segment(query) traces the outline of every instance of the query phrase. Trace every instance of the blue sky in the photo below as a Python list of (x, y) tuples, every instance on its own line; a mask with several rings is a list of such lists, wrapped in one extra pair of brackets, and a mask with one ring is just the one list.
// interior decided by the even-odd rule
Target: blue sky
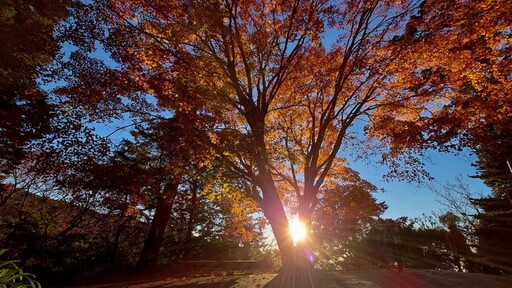
[(468, 184), (472, 193), (479, 194), (490, 194), (490, 189), (479, 179), (469, 177), (476, 174), (476, 169), (470, 165), (476, 160), (467, 149), (459, 154), (443, 153), (433, 151), (429, 151), (426, 155), (429, 160), (425, 159), (425, 168), (431, 175), (435, 179), (425, 184), (396, 181), (386, 181), (381, 177), (388, 171), (386, 166), (376, 164), (370, 165), (365, 161), (351, 161), (353, 168), (361, 173), (361, 177), (369, 181), (378, 187), (383, 188), (386, 192), (374, 194), (379, 201), (385, 201), (389, 207), (383, 216), (387, 218), (396, 218), (401, 216), (416, 217), (420, 216), (424, 214), (428, 215), (446, 209), (437, 201), (439, 200), (428, 186), (438, 186), (448, 181), (453, 183), (459, 177)]

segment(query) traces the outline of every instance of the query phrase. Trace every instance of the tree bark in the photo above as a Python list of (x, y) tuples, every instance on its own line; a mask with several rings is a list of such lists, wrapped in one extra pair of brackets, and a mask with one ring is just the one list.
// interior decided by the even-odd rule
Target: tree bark
[[(280, 204), (273, 201), (264, 201), (267, 202), (264, 206), (264, 212), (265, 216), (268, 220), (271, 227), (281, 254), (281, 258), (283, 265), (289, 260), (291, 251), (293, 246), (293, 243), (289, 235), (288, 226), (288, 220), (283, 209)], [(273, 203), (267, 203), (269, 202), (275, 202)]]
[(159, 254), (164, 238), (165, 231), (169, 221), (173, 204), (178, 191), (178, 184), (169, 184), (164, 194), (158, 197), (154, 216), (147, 236), (137, 264), (138, 267), (149, 267), (158, 264), (159, 258)]
[(182, 259), (187, 259), (191, 251), (192, 247), (192, 241), (193, 231), (195, 227), (195, 221), (197, 206), (199, 201), (197, 196), (197, 188), (193, 184), (191, 190), (192, 194), (190, 206), (188, 210), (189, 214), (189, 217), (187, 223), (187, 227), (185, 239), (185, 247), (182, 255)]
[(118, 254), (119, 246), (121, 235), (124, 228), (124, 224), (126, 223), (126, 213), (128, 209), (129, 205), (128, 201), (129, 199), (129, 194), (125, 193), (123, 200), (124, 201), (118, 218), (117, 224), (116, 231), (113, 238), (111, 250), (109, 254), (108, 261), (107, 265), (113, 269), (116, 265), (117, 258)]
[(293, 242), (289, 232), (289, 223), (281, 201), (272, 180), (267, 179), (263, 179), (262, 183), (266, 183), (261, 187), (263, 193), (262, 208), (265, 216), (269, 222), (276, 240), (280, 253), (281, 260), (283, 267), (289, 265), (293, 257)]

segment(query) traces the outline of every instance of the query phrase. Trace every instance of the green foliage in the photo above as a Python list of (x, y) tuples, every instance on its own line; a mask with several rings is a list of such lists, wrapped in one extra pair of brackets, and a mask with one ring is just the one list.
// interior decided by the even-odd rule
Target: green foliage
[[(35, 280), (35, 276), (32, 274), (24, 272), (14, 263), (19, 262), (14, 260), (6, 261), (0, 261), (0, 288), (11, 288), (9, 287), (23, 288), (27, 287), (40, 288), (41, 286), (38, 281)], [(8, 249), (0, 250), (0, 256), (2, 256)]]
[(446, 246), (445, 237), (446, 232), (439, 227), (427, 227), (419, 225), (404, 217), (395, 220), (389, 219), (379, 219), (372, 228), (366, 240), (369, 250), (366, 250), (367, 256), (371, 258), (374, 265), (378, 267), (393, 267), (396, 261), (405, 267), (423, 269), (439, 269), (450, 270), (451, 266), (449, 263), (449, 253)]
[[(476, 149), (476, 154), (478, 159), (474, 165), (477, 169), (478, 173), (475, 177), (480, 178), (485, 184), (491, 188), (496, 196), (506, 196), (506, 193), (510, 193), (510, 183), (512, 183), (512, 174), (508, 166), (507, 161), (512, 165), (512, 128), (499, 130), (496, 128), (491, 126), (485, 131), (485, 135), (489, 138), (495, 139), (493, 145), (482, 145)], [(509, 121), (507, 128), (512, 126), (512, 121)]]
[(478, 255), (481, 259), (484, 272), (499, 273), (512, 273), (512, 207), (507, 198), (503, 197), (493, 197), (476, 199), (472, 199), (473, 203), (484, 211), (475, 217), (478, 221), (475, 233), (478, 239), (477, 250)]
[(479, 212), (474, 216), (475, 224), (474, 234), (477, 239), (476, 244), (478, 257), (484, 272), (497, 273), (512, 273), (512, 202), (511, 198), (512, 194), (512, 172), (508, 166), (512, 161), (512, 126), (511, 117), (505, 117), (500, 126), (489, 122), (482, 132), (482, 136), (492, 140), (492, 145), (481, 145), (475, 150), (478, 158), (475, 164), (478, 171), (476, 177), (481, 179), (488, 186), (492, 189), (493, 195), (470, 200)]
[(329, 269), (352, 269), (368, 266), (368, 262), (361, 253), (364, 245), (360, 242), (365, 238), (376, 218), (382, 214), (388, 206), (383, 202), (378, 203), (372, 194), (377, 192), (377, 188), (368, 182), (357, 177), (351, 177), (352, 181), (341, 184), (336, 184), (329, 188), (323, 189), (323, 193), (316, 211), (313, 218), (313, 225), (315, 240), (322, 247), (318, 249), (318, 259), (317, 266)]
[(338, 251), (344, 251), (344, 254), (336, 254), (337, 247), (328, 247), (329, 251), (335, 252), (330, 254), (332, 257), (319, 265), (324, 268), (348, 270), (359, 269), (384, 268), (386, 269), (403, 267), (421, 269), (436, 269), (451, 270), (450, 257), (446, 246), (445, 237), (446, 232), (439, 227), (405, 219), (405, 216), (397, 219), (373, 219), (371, 222), (371, 228), (363, 235), (357, 239), (350, 241), (343, 245), (339, 245)]

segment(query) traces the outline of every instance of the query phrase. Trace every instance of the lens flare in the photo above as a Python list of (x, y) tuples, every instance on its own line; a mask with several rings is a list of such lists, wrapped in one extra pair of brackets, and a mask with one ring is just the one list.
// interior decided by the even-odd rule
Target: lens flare
[(304, 225), (296, 218), (290, 222), (290, 228), (289, 226), (291, 236), (293, 241), (294, 245), (297, 245), (297, 243), (305, 239), (307, 232), (306, 234), (306, 229)]

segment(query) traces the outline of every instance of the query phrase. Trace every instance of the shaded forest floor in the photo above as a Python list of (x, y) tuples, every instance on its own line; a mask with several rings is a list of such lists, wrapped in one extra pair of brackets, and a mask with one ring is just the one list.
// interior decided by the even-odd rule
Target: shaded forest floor
[[(447, 271), (407, 269), (403, 271), (373, 270), (338, 272), (315, 271), (315, 278), (320, 279), (319, 287), (375, 288), (408, 287), (415, 288), (442, 287), (469, 288), (486, 287), (499, 288), (512, 287), (512, 276), (501, 276), (471, 273), (462, 273)], [(281, 279), (276, 273), (256, 273), (252, 274), (230, 273), (216, 271), (215, 273), (184, 276), (159, 271), (142, 273), (109, 275), (105, 277), (96, 279), (95, 283), (85, 285), (67, 286), (69, 287), (100, 288), (130, 287), (135, 288), (165, 287), (172, 288), (217, 288), (282, 287), (295, 287), (288, 282), (284, 286)]]

